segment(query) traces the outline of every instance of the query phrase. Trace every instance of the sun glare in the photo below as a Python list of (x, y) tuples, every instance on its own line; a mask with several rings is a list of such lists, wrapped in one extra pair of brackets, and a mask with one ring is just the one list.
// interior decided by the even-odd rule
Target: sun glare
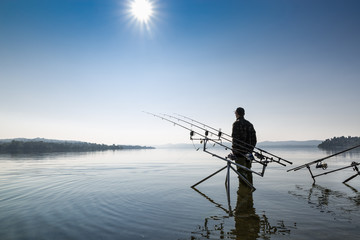
[(153, 3), (148, 0), (133, 0), (130, 4), (130, 11), (132, 15), (135, 19), (141, 23), (145, 23), (145, 24), (149, 21), (153, 14)]

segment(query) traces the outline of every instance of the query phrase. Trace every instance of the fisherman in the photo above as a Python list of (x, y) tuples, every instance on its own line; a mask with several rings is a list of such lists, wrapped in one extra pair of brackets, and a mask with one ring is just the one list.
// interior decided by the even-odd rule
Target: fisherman
[[(238, 107), (235, 112), (236, 120), (233, 124), (232, 131), (232, 139), (233, 137), (232, 144), (233, 153), (235, 156), (235, 162), (251, 170), (251, 160), (252, 152), (257, 142), (256, 132), (253, 126), (249, 121), (244, 118), (245, 112), (244, 108)], [(239, 173), (243, 175), (251, 184), (252, 182), (252, 173), (241, 168), (237, 167)]]

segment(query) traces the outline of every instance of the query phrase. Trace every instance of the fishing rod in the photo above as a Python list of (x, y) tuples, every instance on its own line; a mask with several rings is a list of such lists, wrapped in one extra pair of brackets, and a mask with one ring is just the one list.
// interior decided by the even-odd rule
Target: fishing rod
[[(250, 181), (242, 174), (231, 165), (236, 165), (237, 167), (242, 169), (248, 172), (253, 173), (262, 177), (263, 177), (267, 164), (263, 164), (262, 172), (256, 172), (244, 166), (233, 161), (234, 159), (227, 157), (223, 157), (211, 152), (207, 150), (207, 143), (210, 141), (214, 143), (227, 149), (231, 150), (233, 149), (225, 145), (218, 139), (213, 139), (208, 137), (210, 131), (206, 131), (202, 134), (190, 128), (192, 125), (189, 127), (174, 121), (170, 119), (165, 115), (161, 116), (153, 113), (147, 112), (143, 112), (169, 122), (175, 125), (183, 128), (190, 131), (190, 140), (199, 140), (203, 143), (203, 151), (209, 154), (222, 160), (227, 162), (227, 165), (214, 173), (195, 184), (191, 187), (193, 188), (199, 184), (203, 182), (225, 169), (227, 169), (225, 184), (227, 195), (228, 202), (230, 206), (230, 170), (233, 170), (238, 176), (248, 187), (250, 187), (251, 191), (255, 191), (256, 189)], [(201, 137), (198, 139), (193, 138), (195, 134)]]
[[(217, 135), (219, 139), (221, 139), (227, 141), (231, 143), (235, 140), (234, 146), (239, 146), (248, 150), (250, 150), (248, 151), (255, 154), (253, 155), (247, 156), (243, 154), (242, 155), (246, 158), (252, 158), (250, 159), (261, 164), (266, 164), (270, 162), (275, 162), (283, 166), (287, 165), (280, 161), (283, 161), (287, 163), (292, 164), (293, 163), (289, 161), (277, 156), (270, 153), (262, 149), (254, 147), (254, 146), (232, 137), (229, 135), (221, 131), (221, 129), (217, 130), (216, 129), (205, 124), (179, 114), (175, 114), (191, 121), (193, 122), (191, 122), (169, 115), (165, 115), (169, 117), (188, 124), (195, 127), (208, 132), (214, 135)], [(267, 154), (271, 156), (271, 157), (265, 155), (263, 154)], [(201, 125), (202, 126), (200, 126), (194, 123), (197, 123)], [(212, 130), (209, 130), (204, 127), (206, 127)], [(224, 135), (229, 137), (230, 138), (224, 137), (224, 136)], [(248, 145), (245, 148), (244, 145)], [(213, 131), (217, 131), (218, 132), (213, 132)], [(278, 159), (274, 159), (274, 157), (276, 158)], [(258, 158), (259, 160), (255, 159)]]
[[(257, 160), (251, 153), (251, 155), (240, 153), (243, 157), (251, 161), (254, 161), (263, 165), (264, 166), (268, 164), (270, 162), (276, 162), (284, 166), (286, 166), (285, 164), (280, 162), (280, 160), (274, 160), (274, 159), (264, 155), (255, 151), (251, 151), (248, 148), (246, 149), (250, 151), (248, 152), (253, 152), (257, 158), (261, 160)], [(165, 116), (185, 123), (191, 126), (193, 126), (202, 130), (206, 133), (210, 133), (213, 135), (217, 135), (219, 141), (226, 140), (224, 141), (232, 142), (231, 140), (226, 138), (221, 135), (223, 134), (219, 129), (219, 133), (215, 133), (209, 130), (191, 122), (186, 121), (186, 120), (175, 117), (171, 115), (166, 114), (162, 114)], [(235, 159), (236, 158), (232, 153), (228, 156)], [(243, 145), (237, 143), (233, 145), (242, 146), (243, 148)], [(233, 150), (232, 148), (229, 149)]]
[(359, 172), (358, 166), (360, 163), (354, 162), (352, 162), (349, 166), (343, 167), (323, 173), (315, 175), (313, 173), (311, 170), (310, 166), (314, 164), (316, 164), (316, 168), (320, 168), (324, 170), (328, 167), (327, 163), (323, 163), (322, 161), (354, 149), (360, 147), (360, 145), (357, 145), (352, 147), (336, 153), (313, 161), (299, 166), (291, 169), (287, 170), (287, 172), (292, 171), (296, 171), (306, 167), (308, 169), (311, 176), (315, 184), (315, 178), (321, 176), (329, 174), (335, 172), (345, 169), (349, 168), (353, 168), (353, 170), (357, 172), (356, 174), (343, 181), (343, 183), (345, 183), (356, 177), (360, 175), (360, 170)]
[[(221, 129), (218, 130), (210, 126), (193, 119), (190, 118), (179, 114), (175, 114), (185, 119), (187, 119), (198, 124), (202, 125), (202, 126), (218, 132), (217, 134), (212, 132), (212, 134), (218, 135), (220, 139), (221, 138), (232, 143), (234, 139), (236, 141), (235, 145), (241, 146), (244, 147), (243, 145), (248, 146), (245, 148), (249, 149), (253, 149), (252, 148), (257, 150), (261, 152), (257, 152), (253, 150), (252, 152), (261, 159), (264, 153), (276, 158), (278, 159), (276, 160), (270, 157), (265, 156), (267, 159), (280, 164), (284, 166), (287, 166), (279, 161), (283, 161), (289, 164), (293, 164), (293, 163), (287, 160), (273, 154), (263, 149), (257, 147), (233, 137), (230, 135), (226, 133), (221, 131)], [(193, 123), (188, 123), (191, 124)], [(225, 135), (226, 137), (223, 136)], [(230, 138), (232, 139), (227, 139)]]
[(360, 145), (357, 145), (352, 147), (336, 153), (313, 161), (299, 166), (291, 169), (287, 170), (287, 172), (292, 171), (296, 171), (309, 166), (316, 163), (320, 163), (321, 164), (317, 164), (318, 167), (316, 168), (321, 168), (319, 167), (326, 169), (326, 165), (325, 163), (321, 163), (323, 161), (330, 158), (346, 152), (354, 149), (360, 147)]
[[(207, 130), (204, 134), (199, 133), (188, 127), (176, 122), (171, 120), (166, 117), (163, 117), (159, 115), (152, 113), (143, 111), (146, 113), (152, 115), (161, 119), (169, 122), (173, 124), (183, 128), (189, 131), (190, 131), (190, 140), (205, 140), (205, 139), (221, 146), (227, 149), (233, 150), (231, 148), (227, 146), (222, 144), (222, 143), (208, 137), (209, 132)], [(193, 137), (195, 134), (200, 135), (198, 136), (205, 138), (203, 139), (193, 139)], [(165, 116), (167, 115), (165, 114), (161, 114)]]
[[(215, 139), (208, 138), (208, 136), (209, 132), (205, 132), (204, 134), (199, 133), (188, 127), (171, 120), (166, 117), (163, 117), (159, 115), (152, 113), (143, 111), (145, 113), (161, 119), (169, 122), (175, 125), (183, 128), (189, 131), (190, 131), (190, 140), (201, 140), (204, 145), (203, 147), (203, 151), (215, 157), (217, 157), (223, 160), (232, 162), (230, 163), (234, 165), (235, 165), (247, 171), (251, 172), (260, 176), (262, 176), (261, 173), (256, 172), (239, 164), (235, 162), (233, 162), (227, 157), (225, 157), (225, 158), (211, 152), (207, 151), (207, 147), (206, 146), (208, 141), (210, 141), (216, 144), (232, 151), (232, 148), (229, 147), (219, 142)], [(203, 138), (198, 139), (194, 139), (193, 136), (196, 134)], [(166, 116), (166, 113), (162, 115)]]
[[(228, 156), (224, 158), (220, 156), (206, 150), (207, 141), (211, 141), (227, 150), (231, 150), (233, 153), (233, 148), (227, 146), (222, 143), (222, 140), (225, 140), (231, 143), (231, 139), (226, 138), (222, 136), (222, 132), (220, 131), (216, 133), (212, 131), (198, 125), (192, 122), (187, 121), (168, 114), (161, 114), (162, 116), (153, 113), (145, 112), (146, 113), (167, 121), (175, 125), (177, 125), (189, 131), (190, 131), (190, 140), (200, 140), (204, 145), (203, 151), (208, 153), (214, 156), (222, 159), (227, 161), (229, 159), (234, 160), (237, 158), (233, 154), (229, 154)], [(255, 156), (251, 155), (243, 155), (247, 160), (252, 161), (259, 163), (263, 166), (262, 172), (258, 173), (251, 170), (247, 170), (263, 177), (268, 163), (275, 162), (281, 165), (286, 166), (284, 163), (280, 162), (280, 160), (293, 164), (288, 161), (276, 156), (278, 159), (264, 155), (262, 152), (253, 151)], [(204, 135), (194, 131), (191, 127), (195, 127), (205, 132)], [(204, 138), (198, 139), (194, 139), (193, 137), (195, 133)], [(208, 138), (209, 134), (217, 136), (217, 139)], [(185, 124), (180, 124), (180, 122), (183, 123)], [(183, 125), (186, 124), (186, 126)]]

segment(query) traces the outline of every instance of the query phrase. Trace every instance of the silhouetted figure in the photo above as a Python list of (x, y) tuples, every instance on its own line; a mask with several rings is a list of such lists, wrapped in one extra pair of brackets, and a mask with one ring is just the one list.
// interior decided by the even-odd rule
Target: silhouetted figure
[[(240, 164), (250, 169), (251, 169), (251, 160), (245, 157), (247, 154), (251, 154), (257, 142), (256, 132), (253, 126), (249, 121), (244, 118), (245, 112), (243, 108), (240, 107), (235, 110), (236, 120), (233, 124), (232, 131), (232, 136), (233, 140), (232, 144), (233, 152), (236, 158), (236, 163)], [(252, 173), (244, 170), (238, 167), (238, 171), (245, 177), (246, 177), (249, 182), (253, 183), (252, 177)]]

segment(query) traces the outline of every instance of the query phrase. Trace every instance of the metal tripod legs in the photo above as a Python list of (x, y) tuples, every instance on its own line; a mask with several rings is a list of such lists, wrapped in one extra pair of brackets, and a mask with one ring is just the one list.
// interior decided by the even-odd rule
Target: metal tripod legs
[(227, 196), (228, 204), (230, 208), (230, 169), (231, 169), (250, 187), (252, 191), (254, 191), (256, 190), (254, 186), (241, 174), (232, 166), (230, 161), (227, 161), (227, 165), (205, 178), (195, 184), (190, 187), (193, 188), (194, 188), (201, 183), (212, 177), (220, 172), (225, 169), (227, 169), (227, 172), (225, 181), (225, 185)]

